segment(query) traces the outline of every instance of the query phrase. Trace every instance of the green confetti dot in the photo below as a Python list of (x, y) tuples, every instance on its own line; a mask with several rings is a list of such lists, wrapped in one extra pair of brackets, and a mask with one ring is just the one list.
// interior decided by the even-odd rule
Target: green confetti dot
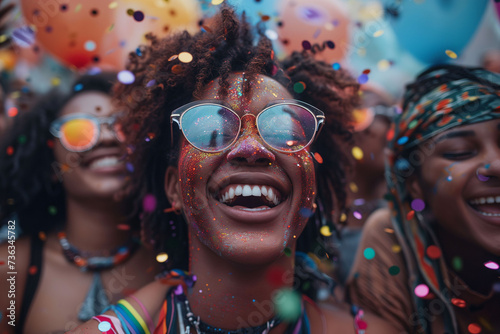
[(461, 258), (459, 257), (454, 257), (452, 260), (452, 267), (457, 271), (461, 271), (463, 267), (463, 263)]
[(408, 126), (409, 129), (413, 129), (418, 123), (418, 122), (417, 120), (413, 120), (413, 122), (412, 120)]
[(134, 14), (134, 10), (130, 8), (128, 9), (127, 10), (127, 15), (132, 16)]
[(292, 253), (290, 248), (286, 247), (284, 250), (284, 254), (287, 256), (290, 256), (291, 254)]
[(26, 143), (27, 139), (25, 135), (23, 135), (19, 137), (18, 140), (19, 144), (23, 144)]
[(56, 215), (57, 213), (57, 208), (54, 206), (49, 206), (48, 211), (51, 215)]
[(273, 300), (275, 307), (276, 314), (283, 320), (289, 322), (294, 322), (300, 317), (301, 313), (301, 297), (299, 293), (295, 291), (288, 289), (282, 289), (277, 292), (274, 297)]
[(400, 268), (397, 266), (391, 266), (389, 269), (389, 271), (390, 275), (394, 276), (399, 274), (400, 272)]
[(302, 93), (305, 89), (306, 88), (304, 83), (300, 81), (294, 84), (293, 88), (296, 93)]
[(363, 253), (365, 258), (368, 260), (370, 260), (374, 258), (375, 257), (375, 253), (374, 249), (370, 248), (366, 248)]

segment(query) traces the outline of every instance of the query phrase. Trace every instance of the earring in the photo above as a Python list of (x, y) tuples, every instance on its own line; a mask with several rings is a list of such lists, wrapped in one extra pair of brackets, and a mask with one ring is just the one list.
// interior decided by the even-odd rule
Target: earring
[(180, 215), (181, 211), (181, 210), (175, 207), (176, 206), (176, 202), (172, 202), (172, 206), (169, 208), (163, 210), (164, 213), (168, 213), (172, 212), (177, 215)]

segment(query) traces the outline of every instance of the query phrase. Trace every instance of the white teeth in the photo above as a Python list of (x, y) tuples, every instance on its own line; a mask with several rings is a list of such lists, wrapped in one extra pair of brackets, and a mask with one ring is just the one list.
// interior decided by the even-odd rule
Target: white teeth
[(496, 203), (500, 203), (500, 196), (497, 196), (495, 199)]
[(491, 196), (487, 196), (489, 197), (480, 197), (470, 200), (469, 203), (473, 205), (484, 204), (489, 204), (500, 203), (500, 196), (495, 196), (497, 197)]
[(479, 211), (478, 212), (484, 216), (500, 217), (500, 213), (490, 213)]
[(109, 167), (113, 167), (120, 164), (120, 160), (115, 156), (112, 157), (110, 156), (106, 157), (94, 160), (89, 166), (90, 169), (94, 168)]
[(271, 208), (267, 207), (262, 207), (258, 208), (242, 208), (242, 210), (249, 211), (259, 211), (268, 210)]
[(260, 186), (254, 186), (252, 189), (252, 196), (261, 196), (261, 191), (259, 187)]
[(252, 191), (250, 186), (249, 185), (245, 185), (243, 188), (242, 196), (247, 197), (252, 195)]
[(495, 198), (493, 197), (488, 197), (486, 200), (487, 203), (490, 204), (495, 203)]
[(480, 204), (485, 204), (486, 202), (486, 198), (480, 198), (479, 201)]
[(235, 190), (235, 195), (237, 196), (241, 196), (242, 194), (242, 190), (243, 190), (242, 186), (238, 185)]
[(251, 196), (260, 197), (263, 195), (267, 200), (275, 205), (281, 204), (277, 194), (275, 194), (273, 189), (265, 186), (251, 185), (238, 185), (236, 186), (229, 186), (227, 190), (221, 197), (219, 201), (223, 203), (233, 200), (237, 196), (242, 196), (247, 197)]

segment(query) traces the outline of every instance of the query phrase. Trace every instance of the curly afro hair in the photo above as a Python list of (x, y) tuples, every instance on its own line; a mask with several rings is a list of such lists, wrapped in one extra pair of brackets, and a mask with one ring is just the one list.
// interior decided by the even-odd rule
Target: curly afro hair
[[(176, 163), (179, 149), (179, 132), (171, 133), (170, 115), (173, 110), (196, 99), (210, 81), (218, 80), (220, 87), (219, 95), (227, 96), (229, 84), (227, 79), (232, 72), (244, 72), (245, 79), (242, 93), (249, 93), (250, 83), (258, 74), (268, 76), (279, 82), (290, 91), (293, 91), (293, 82), (283, 71), (279, 62), (275, 59), (271, 41), (258, 29), (258, 41), (254, 45), (254, 36), (244, 14), (239, 18), (231, 7), (222, 4), (220, 12), (213, 18), (212, 25), (193, 35), (184, 32), (161, 39), (148, 35), (149, 45), (139, 47), (137, 52), (130, 54), (128, 69), (136, 76), (133, 84), (117, 84), (115, 91), (116, 102), (128, 112), (122, 123), (124, 132), (128, 134), (129, 157), (134, 169), (130, 194), (135, 200), (136, 208), (140, 208), (144, 197), (149, 194), (154, 195), (157, 201), (156, 209), (151, 212), (142, 212), (142, 222), (146, 238), (160, 251), (168, 251), (170, 265), (186, 269), (188, 264), (187, 229), (180, 216), (171, 216), (163, 211), (170, 206), (164, 191), (164, 178), (167, 167)], [(336, 185), (342, 185), (341, 160), (336, 160), (336, 155), (328, 156), (335, 144), (331, 132), (344, 138), (346, 134), (347, 118), (344, 114), (348, 107), (344, 107), (341, 93), (328, 95), (334, 103), (328, 105), (328, 110), (335, 110), (334, 116), (315, 145), (328, 145), (322, 149), (332, 171), (324, 172), (324, 176), (318, 175), (318, 184), (324, 183), (331, 185), (330, 189), (338, 190)], [(179, 58), (180, 52), (188, 52), (192, 57), (192, 61), (184, 64)], [(337, 75), (331, 84), (336, 85), (345, 81)], [(309, 103), (320, 107), (312, 94)], [(304, 242), (305, 250), (310, 252), (311, 242)], [(304, 233), (305, 238), (316, 237), (316, 233)], [(317, 224), (308, 224), (308, 228), (317, 230)], [(337, 194), (342, 199), (342, 191)], [(175, 225), (175, 233), (170, 229)], [(329, 192), (324, 190), (325, 195)]]

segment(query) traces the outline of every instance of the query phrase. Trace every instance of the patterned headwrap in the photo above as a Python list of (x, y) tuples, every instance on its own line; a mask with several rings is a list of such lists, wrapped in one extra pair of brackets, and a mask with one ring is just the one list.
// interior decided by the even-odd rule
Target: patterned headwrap
[[(425, 252), (430, 245), (440, 246), (427, 220), (423, 218), (422, 214), (412, 209), (411, 204), (412, 199), (405, 186), (406, 178), (413, 172), (414, 168), (411, 163), (412, 152), (428, 139), (454, 127), (472, 124), (500, 118), (500, 76), (482, 69), (471, 69), (450, 65), (443, 65), (431, 68), (420, 75), (415, 83), (407, 86), (402, 113), (396, 119), (388, 134), (389, 146), (393, 152), (386, 165), (386, 177), (389, 188), (390, 206), (393, 212), (392, 222), (406, 258), (412, 290), (419, 284), (427, 284), (429, 291), (442, 301), (446, 307), (444, 318), (446, 332), (458, 333), (457, 324), (448, 293), (449, 286), (445, 283), (449, 280), (443, 256), (432, 260)], [(414, 301), (417, 312), (424, 309), (425, 300), (414, 295)], [(430, 334), (432, 328), (423, 315), (419, 314), (421, 326)]]

